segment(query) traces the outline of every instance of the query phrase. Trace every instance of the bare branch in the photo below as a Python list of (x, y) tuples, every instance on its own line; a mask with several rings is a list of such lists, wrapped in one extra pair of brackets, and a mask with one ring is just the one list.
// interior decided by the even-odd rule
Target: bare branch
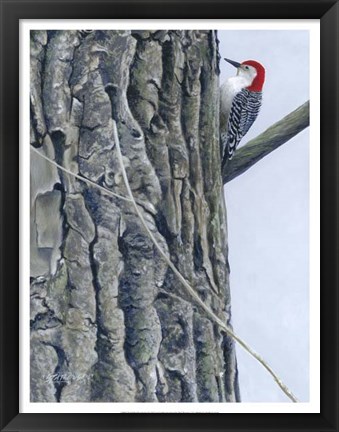
[(228, 161), (223, 171), (223, 180), (224, 184), (232, 180), (236, 177), (242, 174), (261, 159), (280, 146), (285, 143), (303, 130), (309, 126), (309, 100), (298, 108), (270, 127), (257, 137), (248, 142), (246, 145), (238, 149), (232, 160)]

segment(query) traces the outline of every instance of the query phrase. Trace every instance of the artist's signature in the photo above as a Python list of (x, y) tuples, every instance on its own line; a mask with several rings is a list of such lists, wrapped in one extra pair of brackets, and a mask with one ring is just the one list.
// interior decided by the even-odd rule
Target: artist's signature
[(49, 374), (44, 377), (44, 381), (48, 383), (59, 383), (59, 384), (63, 383), (68, 384), (77, 381), (81, 381), (90, 379), (91, 377), (90, 375), (85, 373), (81, 374), (73, 373), (70, 372), (66, 373), (53, 373)]

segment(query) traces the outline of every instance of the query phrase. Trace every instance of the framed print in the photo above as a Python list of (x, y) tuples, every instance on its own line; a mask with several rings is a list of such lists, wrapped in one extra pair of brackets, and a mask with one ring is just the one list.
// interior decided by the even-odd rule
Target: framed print
[(1, 293), (2, 297), (1, 430), (260, 430), (337, 430), (337, 316), (337, 227), (338, 5), (335, 1), (217, 2), (106, 1), (101, 2), (1, 1), (1, 162)]

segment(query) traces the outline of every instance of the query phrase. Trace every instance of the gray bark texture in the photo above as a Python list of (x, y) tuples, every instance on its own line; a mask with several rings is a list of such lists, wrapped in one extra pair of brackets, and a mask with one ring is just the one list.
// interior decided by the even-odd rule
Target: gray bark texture
[[(219, 61), (216, 34), (212, 31), (32, 31), (31, 36), (31, 145), (63, 167), (120, 195), (127, 196), (113, 135), (113, 118), (117, 123), (120, 144), (129, 181), (135, 198), (152, 232), (167, 255), (212, 311), (226, 323), (230, 325), (230, 300), (226, 218), (219, 148)], [(60, 170), (31, 151), (31, 402), (231, 402), (240, 400), (234, 344), (194, 303), (152, 243), (130, 202), (114, 198)]]

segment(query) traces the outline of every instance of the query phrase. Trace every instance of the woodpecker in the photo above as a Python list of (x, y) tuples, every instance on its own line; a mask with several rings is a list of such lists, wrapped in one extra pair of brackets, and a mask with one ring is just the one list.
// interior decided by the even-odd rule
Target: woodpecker
[(265, 68), (259, 62), (252, 60), (247, 60), (241, 63), (225, 58), (226, 61), (237, 68), (237, 75), (226, 80), (220, 88), (220, 127), (222, 167), (224, 167), (228, 160), (232, 158), (234, 152), (242, 138), (248, 131), (257, 117), (262, 103), (262, 90), (265, 79)]

